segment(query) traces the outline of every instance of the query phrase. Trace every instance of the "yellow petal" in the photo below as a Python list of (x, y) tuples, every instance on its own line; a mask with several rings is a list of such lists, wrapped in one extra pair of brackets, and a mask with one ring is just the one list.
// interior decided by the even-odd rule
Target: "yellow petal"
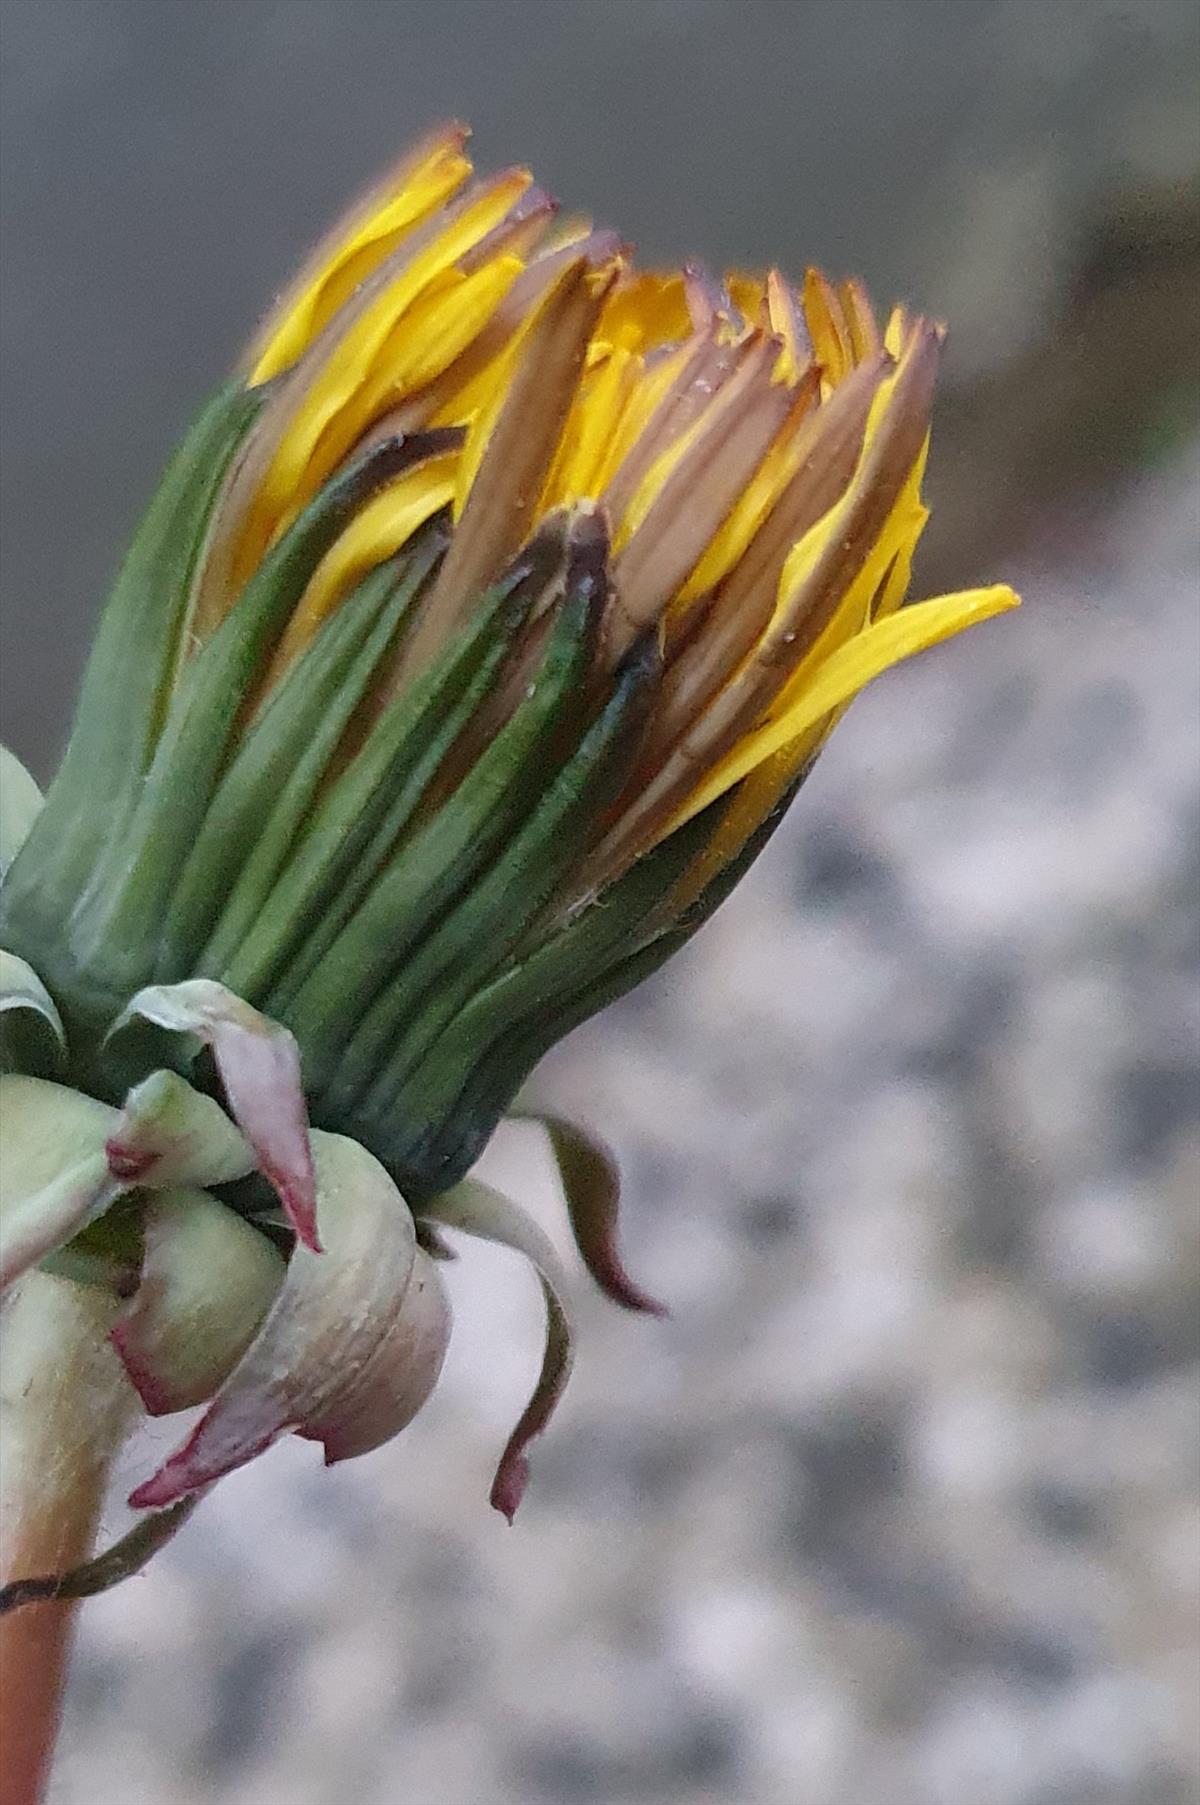
[(891, 311), (885, 331), (885, 347), (892, 356), (899, 360), (911, 331), (912, 321), (907, 309), (897, 304)]
[(381, 358), (409, 339), (398, 326), (419, 297), (431, 305), (450, 301), (464, 280), (455, 262), (497, 226), (532, 182), (528, 171), (515, 170), (496, 178), (422, 251), (411, 258), (381, 290), (332, 349), (297, 408), (250, 511), (234, 576), (243, 582), (282, 522), (293, 517), (306, 493), (303, 484), (310, 458), (331, 421), (345, 409), (370, 379)]
[(838, 545), (848, 546), (859, 536), (854, 523), (864, 507), (869, 508), (880, 465), (889, 462), (907, 429), (921, 420), (921, 412), (908, 416), (915, 386), (930, 373), (929, 362), (941, 340), (927, 330), (912, 334), (896, 372), (880, 385), (871, 406), (863, 450), (854, 476), (842, 499), (791, 549), (781, 575), (771, 633), (784, 636), (791, 620), (798, 619), (800, 631), (812, 640), (797, 663), (785, 693), (790, 696), (807, 681), (817, 664), (863, 627), (890, 568), (906, 546), (910, 552), (926, 516), (920, 500), (920, 488), (929, 446), (929, 432), (925, 429), (889, 511), (853, 571), (844, 570), (827, 592), (833, 609), (824, 620), (813, 614), (811, 592), (820, 569), (829, 577), (838, 560)]
[(816, 359), (822, 367), (827, 388), (837, 385), (848, 375), (854, 364), (853, 346), (839, 297), (829, 280), (818, 270), (810, 268), (806, 274), (803, 289), (803, 308)]
[(597, 338), (631, 351), (640, 352), (690, 337), (692, 333), (683, 277), (679, 274), (664, 275), (653, 272), (629, 272), (615, 287), (606, 304), (597, 328)]
[(890, 666), (949, 637), (971, 625), (1018, 606), (1020, 598), (1005, 585), (964, 592), (912, 605), (868, 627), (832, 653), (788, 709), (747, 736), (704, 780), (669, 825), (672, 832), (785, 746), (800, 740), (807, 731), (844, 704)]
[(306, 504), (377, 420), (444, 372), (478, 336), (524, 266), (518, 258), (500, 255), (466, 276), (453, 269), (434, 282), (402, 315), (361, 380), (320, 434), (300, 481), (291, 494), (283, 518), (285, 524)]
[(876, 622), (890, 616), (903, 604), (908, 592), (916, 546), (929, 516), (929, 510), (918, 502), (909, 515), (907, 532), (882, 584), (876, 594), (871, 607), (871, 619)]
[(796, 292), (776, 268), (768, 274), (765, 295), (767, 321), (774, 335), (782, 341), (782, 349), (775, 373), (776, 379), (795, 382), (810, 361), (808, 334)]
[(539, 502), (539, 515), (583, 499), (599, 499), (609, 472), (618, 423), (629, 402), (640, 376), (641, 359), (620, 345), (613, 345), (586, 370), (564, 429), (556, 457)]
[(275, 310), (252, 353), (251, 384), (263, 383), (294, 363), (353, 290), (411, 230), (461, 188), (471, 171), (471, 163), (462, 153), (466, 130), (454, 125), (438, 133), (428, 147), (422, 146), (356, 206), (322, 246)]
[(427, 520), (452, 499), (458, 452), (448, 452), (428, 459), (380, 492), (358, 512), (318, 566), (285, 633), (272, 675), (273, 682), (301, 653), (342, 598), (363, 576), (396, 553)]
[(853, 350), (855, 365), (878, 353), (882, 342), (874, 312), (864, 284), (857, 277), (841, 282), (839, 291), (846, 327)]
[(762, 310), (766, 297), (766, 287), (761, 277), (739, 271), (726, 271), (725, 276), (725, 286), (731, 300), (745, 322), (753, 322)]

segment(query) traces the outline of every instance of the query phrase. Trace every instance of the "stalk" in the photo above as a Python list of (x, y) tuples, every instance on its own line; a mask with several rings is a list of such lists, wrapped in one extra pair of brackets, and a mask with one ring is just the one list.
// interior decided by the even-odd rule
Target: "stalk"
[[(136, 1397), (107, 1338), (120, 1305), (108, 1292), (33, 1270), (14, 1286), (0, 1310), (0, 1583), (65, 1571), (86, 1559), (92, 1547), (111, 1464), (131, 1424)], [(75, 1613), (75, 1600), (52, 1599), (11, 1610), (0, 1619), (0, 1805), (38, 1805), (44, 1796), (54, 1750)]]

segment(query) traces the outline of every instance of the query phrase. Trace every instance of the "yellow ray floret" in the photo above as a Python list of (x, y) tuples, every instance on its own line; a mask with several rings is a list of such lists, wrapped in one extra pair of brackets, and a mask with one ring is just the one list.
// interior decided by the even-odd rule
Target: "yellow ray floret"
[(481, 592), (548, 515), (581, 507), (608, 547), (604, 612), (597, 635), (596, 693), (643, 632), (656, 636), (662, 675), (634, 779), (597, 831), (586, 874), (600, 889), (647, 850), (723, 795), (729, 805), (688, 885), (732, 856), (812, 757), (851, 698), (886, 667), (1016, 603), (1012, 590), (993, 586), (903, 608), (925, 512), (921, 494), (942, 328), (899, 307), (880, 325), (862, 285), (810, 270), (797, 288), (779, 272), (635, 271), (619, 239), (575, 220), (551, 231), (552, 203), (520, 168), (469, 187), (462, 128), (449, 127), (429, 139), (330, 235), (267, 325), (253, 354), (251, 382), (273, 382), (263, 430), (228, 511), (229, 593), (236, 593), (268, 548), (349, 458), (374, 439), (436, 429), (425, 456), (362, 506), (318, 567), (274, 657), (268, 681), (277, 680), (366, 573), (395, 554), (436, 515), (445, 514), (452, 538), (413, 633), (388, 680), (396, 692), (442, 648)]
[[(382, 374), (391, 392), (403, 392), (427, 370), (428, 351), (423, 341), (432, 316), (457, 322), (444, 330), (451, 339), (468, 340), (495, 306), (497, 276), (502, 291), (515, 273), (511, 260), (503, 259), (495, 269), (481, 269), (475, 282), (464, 281), (455, 263), (498, 226), (533, 180), (527, 171), (514, 171), (492, 183), (424, 248), (402, 262), (400, 268), (340, 334), (303, 397), (260, 492), (258, 515), (252, 525), (293, 514), (305, 497), (304, 478), (318, 442), (336, 415), (372, 393)], [(370, 422), (369, 410), (357, 411), (360, 431)], [(405, 316), (423, 300), (422, 316), (414, 320)]]
[(360, 510), (318, 566), (306, 589), (302, 603), (290, 621), (277, 657), (276, 676), (296, 659), (340, 602), (363, 577), (396, 554), (433, 515), (451, 502), (454, 486), (458, 452), (448, 452), (432, 457), (387, 486)]
[(410, 154), (362, 199), (328, 236), (280, 302), (251, 352), (251, 383), (263, 383), (293, 364), (358, 286), (410, 232), (455, 194), (471, 173), (471, 161), (462, 153), (468, 131), (459, 125), (444, 128)]
[(728, 757), (709, 772), (665, 830), (673, 831), (778, 753), (796, 746), (811, 730), (857, 695), (868, 683), (895, 664), (950, 637), (972, 625), (1019, 606), (1019, 597), (1008, 586), (998, 585), (916, 603), (867, 628), (832, 653), (817, 670), (811, 681), (784, 711), (746, 736)]

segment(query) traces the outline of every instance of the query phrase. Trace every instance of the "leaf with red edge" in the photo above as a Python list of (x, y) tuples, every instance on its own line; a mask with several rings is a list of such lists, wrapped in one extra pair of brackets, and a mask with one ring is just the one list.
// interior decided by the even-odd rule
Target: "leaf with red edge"
[(228, 1115), (214, 1099), (196, 1091), (176, 1073), (165, 1069), (154, 1072), (126, 1095), (119, 1118), (104, 1146), (111, 1176), (127, 1184), (163, 1188), (179, 1185), (215, 1186), (242, 1178), (255, 1169), (255, 1155)]
[(617, 1231), (620, 1194), (620, 1171), (614, 1156), (599, 1138), (567, 1117), (549, 1111), (523, 1107), (509, 1112), (510, 1119), (535, 1121), (546, 1131), (556, 1163), (574, 1237), (587, 1271), (603, 1292), (622, 1307), (662, 1318), (668, 1314), (666, 1306), (639, 1287), (626, 1271), (617, 1247)]
[(253, 1339), (285, 1278), (285, 1260), (267, 1237), (205, 1191), (179, 1187), (150, 1195), (142, 1214), (143, 1254), (140, 1282), (132, 1300), (109, 1334), (148, 1413), (157, 1416), (205, 1402), (228, 1376)]
[(0, 1110), (3, 1114), (4, 1156), (0, 1166), (0, 1289), (68, 1241), (109, 1208), (125, 1192), (136, 1187), (158, 1190), (179, 1185), (217, 1185), (253, 1171), (255, 1156), (216, 1100), (196, 1092), (176, 1072), (155, 1072), (128, 1094), (120, 1111), (79, 1091), (41, 1079), (9, 1074), (0, 1079)]
[(534, 1265), (541, 1283), (547, 1311), (546, 1341), (542, 1367), (535, 1390), (502, 1454), (490, 1495), (491, 1504), (512, 1523), (528, 1480), (527, 1444), (546, 1426), (564, 1390), (573, 1360), (572, 1333), (566, 1306), (568, 1283), (554, 1246), (539, 1225), (510, 1198), (479, 1181), (467, 1179), (421, 1206), (421, 1214), (440, 1224), (503, 1245), (521, 1253)]
[(407, 1425), (425, 1403), (439, 1377), (451, 1331), (451, 1308), (435, 1259), (418, 1246), (410, 1275), (390, 1327), (351, 1385), (341, 1391), (325, 1419), (309, 1421), (296, 1431), (303, 1437), (322, 1442), (327, 1466), (369, 1452), (386, 1442)]
[(286, 1216), (304, 1247), (319, 1252), (314, 1174), (298, 1044), (287, 1029), (263, 1015), (224, 986), (210, 979), (191, 979), (178, 984), (148, 986), (135, 995), (110, 1032), (115, 1034), (137, 1016), (169, 1031), (192, 1036), (211, 1049), (233, 1115), (253, 1149), (260, 1170), (277, 1191)]
[(424, 1294), (433, 1262), (419, 1263), (414, 1223), (402, 1197), (378, 1161), (355, 1141), (316, 1131), (312, 1139), (325, 1250), (320, 1256), (302, 1245), (293, 1251), (281, 1289), (251, 1344), (185, 1443), (129, 1499), (134, 1508), (163, 1508), (243, 1464), (291, 1430), (324, 1442), (329, 1460), (371, 1448), (404, 1426), (429, 1393), (440, 1369), (448, 1318), (422, 1303), (416, 1314), (424, 1325), (416, 1334), (405, 1304), (416, 1272)]

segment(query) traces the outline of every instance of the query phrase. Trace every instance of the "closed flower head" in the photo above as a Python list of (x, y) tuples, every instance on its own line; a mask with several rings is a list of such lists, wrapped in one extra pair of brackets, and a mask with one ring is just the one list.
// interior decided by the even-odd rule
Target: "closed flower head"
[[(497, 1486), (504, 1509), (519, 1493), (521, 1444), (540, 1426), (566, 1367), (553, 1253), (464, 1176), (535, 1062), (556, 1038), (651, 971), (702, 923), (753, 859), (853, 696), (891, 664), (1017, 602), (999, 586), (906, 605), (943, 328), (900, 307), (878, 318), (858, 281), (638, 270), (620, 239), (557, 211), (525, 169), (475, 180), (456, 126), (424, 141), (320, 246), (178, 451), (122, 570), (98, 635), (65, 761), (4, 885), (0, 930), (57, 1065), (28, 1068), (85, 1096), (92, 1139), (128, 1157), (129, 1099), (174, 1070), (196, 1104), (222, 1097), (238, 1127), (233, 1164), (193, 1159), (183, 1181), (214, 1201), (187, 1209), (105, 1162), (107, 1188), (27, 1241), (41, 1253), (100, 1220), (118, 1194), (151, 1198), (135, 1258), (183, 1285), (179, 1224), (257, 1221), (257, 1341), (217, 1323), (213, 1370), (161, 1354), (170, 1339), (156, 1303), (132, 1312), (118, 1338), (146, 1395), (190, 1401), (223, 1383), (202, 1430), (139, 1500), (167, 1504), (246, 1456), (245, 1404), (280, 1367), (295, 1321), (315, 1321), (323, 1372), (343, 1354), (322, 1295), (364, 1287), (383, 1314), (402, 1295), (419, 1373), (389, 1416), (361, 1349), (351, 1396), (317, 1385), (259, 1412), (258, 1446), (287, 1426), (321, 1437), (331, 1457), (362, 1450), (411, 1414), (436, 1373), (446, 1319), (435, 1268), (441, 1224), (496, 1234), (535, 1258), (551, 1300), (549, 1364)], [(612, 1250), (613, 1187), (596, 1147), (557, 1121), (551, 1124), (584, 1256), (614, 1295), (639, 1303)], [(407, 1228), (384, 1262), (363, 1259), (390, 1197)]]

